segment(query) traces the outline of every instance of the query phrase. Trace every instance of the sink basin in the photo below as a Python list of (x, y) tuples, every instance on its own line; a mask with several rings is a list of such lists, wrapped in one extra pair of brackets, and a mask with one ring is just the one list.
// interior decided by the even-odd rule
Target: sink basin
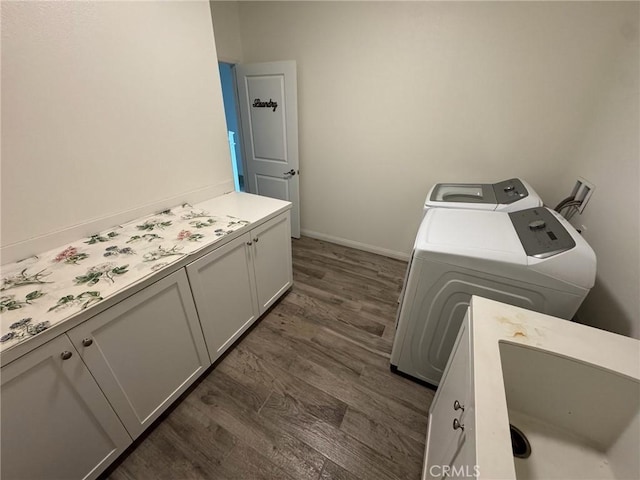
[[(583, 325), (513, 306), (473, 296), (468, 316), (470, 381), (464, 411), (464, 439), (471, 454), (454, 457), (451, 468), (466, 462), (468, 467), (473, 468), (478, 480), (568, 479), (640, 479), (640, 465), (638, 453), (640, 439), (640, 341)], [(513, 435), (510, 424), (524, 434), (532, 448), (527, 458), (515, 458), (512, 451)], [(459, 417), (450, 407), (445, 413)]]
[(517, 479), (640, 479), (640, 459), (638, 453), (640, 434), (640, 381), (602, 367), (529, 345), (499, 340), (499, 350), (509, 423), (521, 431), (529, 441), (531, 452), (528, 458), (513, 458)]

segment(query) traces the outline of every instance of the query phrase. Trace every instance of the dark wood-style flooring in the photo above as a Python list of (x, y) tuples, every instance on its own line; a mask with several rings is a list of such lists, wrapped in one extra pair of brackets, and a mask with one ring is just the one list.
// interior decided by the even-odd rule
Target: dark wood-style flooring
[(389, 363), (398, 297), (406, 267), (404, 262), (304, 237), (293, 241), (294, 286), (182, 401), (120, 464), (110, 475), (110, 479), (324, 479), (349, 480), (420, 479), (428, 412), (433, 395), (431, 390), (389, 372)]

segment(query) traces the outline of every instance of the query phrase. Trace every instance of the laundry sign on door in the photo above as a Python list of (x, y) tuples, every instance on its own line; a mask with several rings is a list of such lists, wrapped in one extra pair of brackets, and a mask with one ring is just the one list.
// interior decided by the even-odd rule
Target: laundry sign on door
[(260, 98), (256, 98), (254, 101), (252, 106), (255, 108), (270, 108), (274, 109), (271, 111), (275, 112), (278, 106), (278, 105), (277, 101), (274, 101), (270, 98), (268, 102), (263, 101), (262, 102)]

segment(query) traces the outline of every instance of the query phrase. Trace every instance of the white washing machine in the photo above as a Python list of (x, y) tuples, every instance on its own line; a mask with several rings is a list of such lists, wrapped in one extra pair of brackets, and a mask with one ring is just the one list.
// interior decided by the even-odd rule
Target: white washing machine
[(544, 206), (542, 200), (529, 184), (519, 178), (514, 178), (493, 184), (440, 183), (433, 186), (427, 195), (424, 206), (424, 213), (433, 207), (444, 208), (473, 209), (512, 212), (529, 208)]
[(401, 299), (391, 357), (391, 368), (433, 385), (438, 385), (472, 294), (570, 320), (594, 284), (596, 269), (596, 255), (587, 243), (563, 217), (543, 206), (516, 212), (502, 212), (438, 208), (429, 209), (420, 226), (411, 259), (407, 282)]

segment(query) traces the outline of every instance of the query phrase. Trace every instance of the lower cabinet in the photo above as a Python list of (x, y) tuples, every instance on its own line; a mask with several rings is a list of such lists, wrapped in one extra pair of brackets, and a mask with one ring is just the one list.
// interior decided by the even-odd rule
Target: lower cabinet
[(1, 479), (89, 479), (97, 477), (111, 462), (117, 458), (132, 441), (95, 381), (68, 338), (61, 335), (1, 369), (2, 408), (1, 413)]
[(3, 367), (1, 371), (1, 475), (3, 479), (89, 479), (97, 477), (261, 315), (292, 285), (292, 270), (289, 213), (285, 212), (257, 226), (242, 236), (220, 247), (184, 268), (163, 278)]
[(288, 211), (255, 228), (250, 232), (252, 239), (252, 252), (253, 265), (256, 281), (258, 304), (260, 316), (293, 284), (290, 219)]
[(206, 255), (187, 266), (188, 276), (212, 363), (263, 313), (292, 285), (291, 242), (289, 216), (288, 212), (276, 217), (255, 228), (246, 234)]
[(475, 425), (472, 408), (469, 402), (471, 398), (470, 357), (470, 341), (467, 318), (465, 318), (459, 333), (429, 413), (429, 421), (423, 478), (474, 478), (475, 450), (473, 443), (473, 432)]
[(209, 359), (185, 271), (181, 269), (146, 288), (72, 329), (68, 331), (68, 335), (132, 438), (136, 438), (211, 364)]

